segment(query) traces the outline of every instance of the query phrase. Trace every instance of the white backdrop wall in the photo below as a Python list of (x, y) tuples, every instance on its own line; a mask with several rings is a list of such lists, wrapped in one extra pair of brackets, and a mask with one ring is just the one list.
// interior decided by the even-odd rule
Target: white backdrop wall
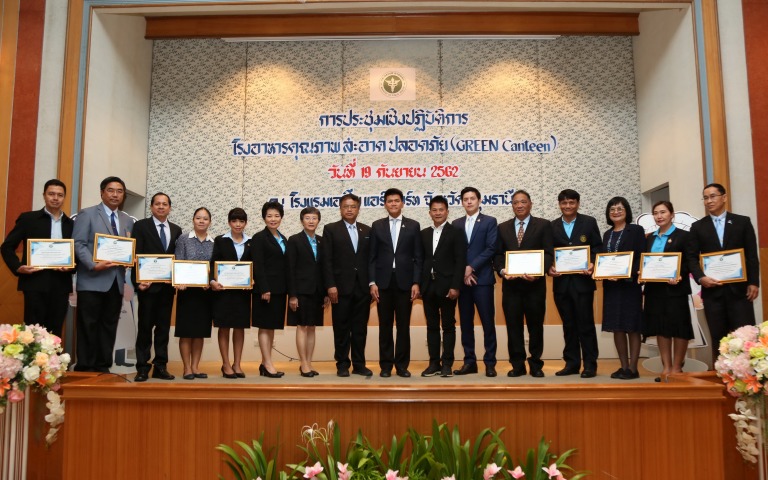
[[(553, 40), (455, 41), (362, 41), (229, 43), (219, 40), (154, 41), (147, 177), (147, 198), (161, 190), (173, 198), (173, 220), (188, 230), (195, 207), (206, 206), (213, 212), (212, 234), (226, 232), (226, 211), (241, 206), (249, 213), (249, 234), (261, 229), (260, 206), (270, 198), (284, 198), (289, 206), (291, 191), (301, 198), (337, 196), (350, 189), (359, 195), (378, 195), (391, 186), (413, 194), (404, 215), (417, 219), (425, 226), (429, 223), (425, 194), (456, 194), (466, 185), (476, 186), (484, 195), (526, 189), (534, 201), (533, 215), (552, 219), (558, 215), (556, 196), (561, 189), (574, 188), (582, 194), (582, 210), (604, 222), (605, 203), (610, 197), (624, 194), (639, 213), (641, 194), (632, 41), (625, 37), (563, 37)], [(390, 139), (397, 135), (403, 138), (487, 138), (547, 141), (554, 134), (559, 146), (551, 153), (440, 153), (258, 157), (237, 157), (232, 154), (231, 140), (262, 141)], [(469, 113), (469, 123), (463, 126), (428, 127), (424, 132), (414, 132), (414, 127), (378, 128), (320, 128), (319, 115), (350, 111), (384, 113), (389, 107), (404, 112), (419, 108)], [(457, 179), (331, 180), (328, 168), (355, 160), (364, 165), (459, 165), (462, 173)], [(369, 68), (414, 68), (416, 72), (416, 100), (374, 102), (369, 99)], [(298, 210), (287, 209), (282, 231), (288, 235), (299, 231)], [(504, 221), (512, 216), (510, 205), (486, 205), (483, 211)], [(359, 220), (368, 223), (385, 215), (383, 207), (364, 208)], [(321, 208), (325, 222), (338, 219), (337, 208)], [(458, 205), (451, 209), (451, 219), (463, 213)]]

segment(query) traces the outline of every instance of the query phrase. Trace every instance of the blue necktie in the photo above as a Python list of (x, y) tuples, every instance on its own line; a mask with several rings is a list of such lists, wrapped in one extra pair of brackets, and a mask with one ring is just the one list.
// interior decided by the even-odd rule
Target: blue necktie
[(164, 229), (165, 227), (163, 223), (159, 224), (160, 230), (160, 239), (163, 246), (163, 251), (167, 251), (168, 246), (167, 239)]
[(723, 218), (716, 218), (715, 221), (716, 230), (719, 240), (721, 247), (723, 247), (724, 231), (724, 225)]
[(353, 246), (355, 253), (357, 253), (358, 245), (358, 233), (354, 225), (348, 225), (349, 233)]
[(393, 251), (396, 250), (397, 238), (397, 226), (398, 220), (396, 219), (392, 219), (391, 232), (390, 230), (393, 249)]
[(112, 230), (113, 228), (114, 235), (118, 236), (119, 234), (116, 224), (116, 220), (115, 222), (116, 217), (114, 212), (113, 211), (110, 217), (111, 223)]

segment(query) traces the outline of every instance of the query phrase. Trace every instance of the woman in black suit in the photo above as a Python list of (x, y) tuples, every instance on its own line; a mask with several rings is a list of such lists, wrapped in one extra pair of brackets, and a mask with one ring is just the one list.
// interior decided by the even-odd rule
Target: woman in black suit
[(254, 266), (255, 289), (253, 291), (253, 308), (252, 325), (259, 328), (258, 338), (263, 361), (259, 367), (260, 375), (272, 378), (282, 377), (285, 373), (277, 371), (272, 361), (271, 353), (275, 330), (283, 330), (285, 321), (287, 284), (287, 263), (286, 259), (287, 239), (278, 230), (284, 215), (283, 205), (277, 202), (266, 202), (262, 208), (262, 217), (266, 225), (264, 230), (254, 235), (252, 242), (251, 256)]
[(288, 285), (289, 301), (288, 326), (297, 326), (296, 343), (301, 363), (299, 370), (302, 377), (311, 377), (320, 374), (312, 368), (312, 359), (315, 343), (315, 327), (323, 325), (323, 307), (330, 302), (325, 295), (321, 263), (322, 248), (320, 235), (315, 234), (321, 218), (320, 211), (314, 207), (306, 207), (300, 213), (303, 231), (290, 237), (288, 241)]
[(622, 197), (614, 197), (608, 203), (606, 210), (606, 221), (612, 227), (604, 233), (602, 252), (607, 253), (634, 251), (631, 278), (609, 280), (603, 281), (603, 316), (602, 331), (612, 332), (621, 365), (617, 371), (611, 374), (611, 378), (626, 379), (640, 378), (637, 367), (640, 352), (642, 325), (642, 290), (637, 281), (640, 257), (645, 248), (645, 239), (644, 230), (641, 226), (632, 224), (632, 213), (628, 201)]
[[(218, 328), (218, 342), (222, 360), (221, 374), (226, 378), (246, 378), (240, 366), (244, 342), (244, 329), (250, 328), (251, 288), (225, 290), (219, 282), (215, 280), (215, 261), (250, 261), (251, 238), (243, 232), (247, 224), (247, 213), (241, 208), (233, 208), (228, 214), (228, 221), (231, 231), (215, 238), (211, 260), (211, 271), (214, 278), (210, 283), (214, 292), (213, 313), (213, 325)], [(229, 353), (230, 331), (232, 331), (233, 360), (230, 364)]]
[[(670, 280), (666, 283), (658, 282), (645, 283), (644, 294), (644, 336), (656, 336), (663, 367), (662, 375), (655, 381), (665, 380), (670, 373), (681, 373), (689, 341), (694, 338), (690, 317), (688, 297), (691, 293), (688, 269), (685, 254), (683, 256), (678, 277)], [(688, 239), (688, 232), (673, 226), (674, 210), (672, 204), (667, 201), (659, 201), (652, 207), (652, 214), (659, 229), (647, 238), (646, 252), (660, 253), (665, 252), (684, 252)]]

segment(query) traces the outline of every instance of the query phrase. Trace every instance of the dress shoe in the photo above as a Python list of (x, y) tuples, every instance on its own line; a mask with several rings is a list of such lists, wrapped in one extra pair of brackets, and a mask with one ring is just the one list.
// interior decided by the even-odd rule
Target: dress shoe
[(132, 363), (120, 362), (115, 362), (115, 366), (132, 367), (136, 365)]
[(541, 378), (545, 377), (545, 375), (543, 371), (541, 370), (532, 370), (530, 374), (533, 377), (537, 378)]
[(162, 368), (155, 366), (152, 373), (152, 378), (155, 378), (165, 380), (173, 380), (175, 379), (174, 375), (170, 374), (165, 368)]
[(610, 378), (615, 379), (619, 379), (624, 375), (625, 371), (623, 368), (620, 368), (616, 370), (618, 371), (613, 372), (610, 376)]
[(486, 367), (486, 376), (489, 377), (495, 377), (497, 376), (497, 372), (494, 366), (490, 366)]
[(566, 367), (560, 370), (555, 373), (556, 376), (567, 376), (572, 375), (579, 374), (579, 368), (577, 367), (570, 367), (566, 366)]
[(337, 369), (337, 376), (340, 377), (349, 377), (350, 375), (350, 373), (348, 369), (346, 368), (339, 368), (341, 369)]
[(463, 364), (461, 368), (453, 371), (455, 372), (452, 372), (456, 375), (461, 375), (474, 374), (478, 373), (478, 371), (477, 364)]
[(507, 376), (510, 377), (519, 377), (523, 376), (527, 373), (525, 369), (513, 369), (508, 372)]
[(662, 382), (661, 381), (661, 377), (655, 377), (654, 381), (658, 383)]
[(226, 373), (223, 366), (221, 368), (222, 375), (224, 378), (231, 379), (236, 379), (237, 377), (238, 376), (234, 373), (230, 374)]
[(421, 374), (422, 377), (428, 377), (435, 376), (441, 373), (441, 367), (438, 365), (430, 364)]
[(619, 378), (623, 380), (627, 380), (636, 379), (640, 377), (640, 376), (638, 371), (634, 371), (634, 372), (628, 369), (625, 369), (623, 375), (619, 377)]
[(194, 374), (192, 373), (188, 374), (184, 374), (182, 378), (185, 380), (193, 380), (196, 378)]
[(444, 378), (453, 377), (453, 373), (451, 367), (446, 365), (443, 365), (440, 372), (440, 376)]
[(237, 378), (246, 378), (246, 377), (245, 373), (241, 371), (242, 372), (237, 372), (234, 367), (234, 365), (232, 365), (232, 370), (234, 371)]
[(593, 378), (597, 375), (595, 370), (588, 369), (584, 369), (579, 377), (584, 378)]
[(194, 377), (200, 379), (207, 379), (208, 377), (209, 376), (205, 373), (193, 373)]
[(369, 369), (366, 367), (362, 367), (360, 368), (353, 368), (352, 373), (357, 375), (368, 376), (372, 376), (373, 372)]
[(304, 377), (310, 378), (315, 376), (315, 375), (312, 371), (306, 372), (302, 371), (301, 367), (299, 367), (300, 374), (303, 378)]
[(311, 373), (315, 376), (321, 375), (320, 374), (319, 372), (315, 370), (311, 370)]
[(148, 372), (140, 371), (139, 373), (138, 371), (134, 379), (135, 382), (146, 382), (148, 379)]
[(380, 376), (384, 378), (388, 378), (391, 377), (391, 371), (387, 370), (383, 370), (380, 372)]
[(395, 373), (400, 377), (407, 378), (411, 377), (411, 373), (406, 369), (402, 370), (399, 370)]
[[(278, 372), (280, 371), (273, 373), (269, 372), (266, 367), (262, 364), (260, 364), (259, 368), (259, 372), (260, 376), (264, 376), (270, 378), (279, 378), (283, 376), (283, 372)], [(227, 377), (230, 378), (235, 378), (233, 377)]]

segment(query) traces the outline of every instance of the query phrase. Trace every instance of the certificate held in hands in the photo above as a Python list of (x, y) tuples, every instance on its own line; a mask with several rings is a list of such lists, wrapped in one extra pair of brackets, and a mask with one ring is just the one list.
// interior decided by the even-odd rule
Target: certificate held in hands
[(27, 265), (33, 267), (40, 269), (59, 268), (74, 268), (74, 240), (70, 239), (27, 239)]
[(172, 280), (172, 266), (175, 255), (136, 255), (136, 280), (140, 283), (151, 283), (155, 282), (162, 283), (170, 283)]
[(622, 279), (631, 278), (631, 270), (634, 252), (630, 251), (624, 252), (602, 253), (596, 255), (594, 279)]
[(544, 250), (519, 250), (517, 251), (507, 251), (505, 257), (505, 275), (512, 276), (520, 276), (524, 275), (533, 276), (544, 276)]
[(678, 252), (660, 253), (641, 253), (640, 272), (639, 280), (645, 282), (667, 282), (678, 278), (680, 274), (680, 269), (682, 254)]
[(130, 267), (134, 265), (135, 251), (135, 239), (131, 238), (96, 233), (94, 239), (93, 262), (106, 261), (111, 262), (114, 264)]
[(206, 261), (198, 261), (174, 260), (172, 274), (172, 286), (200, 287), (204, 287), (208, 286), (209, 282), (210, 262)]
[(252, 287), (252, 262), (234, 262), (216, 261), (214, 267), (214, 273), (216, 281), (220, 283), (224, 289), (248, 289)]
[(700, 263), (705, 276), (712, 278), (722, 283), (729, 283), (746, 281), (745, 259), (744, 248), (739, 249), (729, 250), (709, 253), (700, 255)]
[(590, 250), (590, 246), (578, 246), (574, 247), (559, 247), (554, 249), (555, 265), (555, 270), (560, 274), (570, 274), (581, 273), (585, 270), (589, 270)]

